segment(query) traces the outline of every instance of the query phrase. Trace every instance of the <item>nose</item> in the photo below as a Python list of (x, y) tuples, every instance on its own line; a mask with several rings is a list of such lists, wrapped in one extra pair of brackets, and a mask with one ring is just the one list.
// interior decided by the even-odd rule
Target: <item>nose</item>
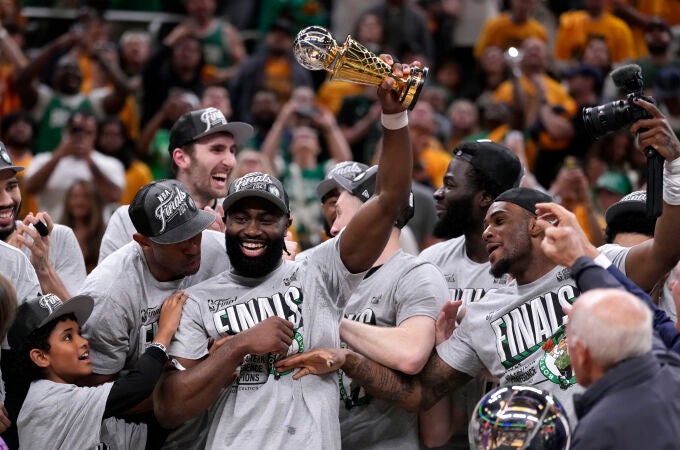
[(490, 224), (483, 230), (482, 237), (484, 241), (488, 241), (492, 236), (493, 235)]
[(443, 187), (444, 186), (440, 187), (434, 191), (433, 196), (435, 200), (439, 200), (443, 198)]
[(84, 349), (88, 349), (89, 347), (89, 341), (80, 335), (78, 335), (76, 339), (77, 339), (78, 347)]
[(338, 220), (333, 220), (333, 222), (330, 231), (331, 236), (333, 236), (333, 237), (338, 235), (342, 229), (342, 227), (338, 222)]
[(198, 233), (197, 235), (185, 241), (184, 240), (183, 250), (187, 253), (193, 253), (198, 248), (200, 249), (202, 237), (202, 233)]

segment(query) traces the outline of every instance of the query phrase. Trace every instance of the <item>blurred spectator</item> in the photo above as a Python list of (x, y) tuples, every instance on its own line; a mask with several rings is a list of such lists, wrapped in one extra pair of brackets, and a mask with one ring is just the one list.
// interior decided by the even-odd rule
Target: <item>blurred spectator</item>
[(369, 9), (365, 12), (379, 16), (383, 24), (384, 39), (385, 47), (398, 57), (403, 59), (405, 50), (423, 54), (430, 61), (434, 61), (435, 55), (434, 43), (429, 30), (426, 17), (422, 11), (407, 0), (385, 0), (383, 4)]
[[(600, 105), (601, 101), (600, 95), (603, 87), (603, 76), (599, 70), (589, 65), (581, 64), (577, 66), (569, 69), (564, 73), (563, 80), (567, 87), (569, 93), (576, 103), (578, 112), (583, 110), (581, 109)], [(582, 161), (593, 143), (593, 139), (585, 127), (582, 114), (578, 113), (572, 117), (572, 124), (574, 131), (574, 135), (567, 150), (568, 154), (576, 156)]]
[(331, 2), (330, 20), (331, 30), (336, 39), (344, 42), (347, 35), (351, 35), (356, 38), (357, 25), (361, 17), (366, 9), (375, 7), (384, 2), (384, 0), (344, 0)]
[(436, 129), (436, 138), (442, 142), (448, 142), (451, 131), (451, 125), (447, 116), (447, 110), (450, 105), (450, 101), (447, 90), (441, 86), (431, 85), (425, 85), (422, 90), (419, 98), (424, 100), (432, 106), (435, 113)]
[(568, 157), (551, 186), (550, 191), (556, 201), (568, 210), (575, 214), (579, 224), (592, 244), (596, 246), (604, 245), (604, 236), (603, 229), (605, 225), (603, 216), (597, 212), (591, 197), (591, 191), (588, 179), (576, 159), (572, 157)]
[(605, 10), (605, 0), (583, 0), (583, 10), (570, 11), (562, 14), (559, 19), (559, 25), (555, 43), (554, 55), (557, 60), (564, 63), (580, 60), (589, 36), (594, 35), (603, 36), (611, 54), (613, 63), (620, 63), (635, 56), (632, 32), (625, 22)]
[(99, 123), (96, 143), (95, 148), (103, 154), (116, 158), (122, 163), (125, 170), (125, 187), (120, 199), (120, 204), (129, 204), (141, 187), (151, 182), (153, 178), (149, 166), (137, 158), (134, 149), (134, 144), (127, 134), (127, 132), (121, 120), (117, 117), (111, 117)]
[(603, 38), (599, 36), (592, 36), (587, 41), (580, 62), (593, 67), (599, 69), (602, 74), (608, 74), (612, 68), (612, 60), (611, 53), (607, 44)]
[(453, 56), (445, 56), (435, 68), (434, 79), (435, 85), (446, 89), (447, 95), (449, 101), (460, 98), (472, 98), (479, 89), (478, 85), (480, 80), (472, 80), (468, 77), (464, 77), (464, 70), (460, 62)]
[[(317, 96), (317, 102), (328, 109), (337, 116), (345, 99), (351, 96), (360, 95), (364, 90), (364, 86), (355, 83), (326, 79), (319, 88)], [(360, 17), (355, 30), (352, 34), (353, 38), (365, 46), (371, 51), (376, 54), (385, 53), (391, 53), (384, 49), (384, 28), (380, 17), (373, 13), (364, 13)], [(340, 40), (339, 44), (345, 43), (339, 36), (335, 38)]]
[(377, 90), (371, 86), (364, 86), (361, 94), (345, 98), (337, 118), (338, 124), (345, 138), (351, 147), (352, 160), (366, 164), (373, 160), (376, 146), (382, 135), (382, 127), (380, 120), (381, 108), (377, 98)]
[(242, 63), (238, 72), (232, 80), (229, 87), (234, 111), (234, 119), (246, 122), (252, 122), (251, 109), (252, 100), (256, 92), (262, 89), (269, 89), (277, 93), (280, 101), (285, 102), (290, 98), (294, 88), (304, 86), (312, 87), (313, 83), (310, 72), (295, 61), (293, 54), (292, 26), (290, 22), (283, 20), (277, 20), (270, 28), (266, 35), (262, 46), (257, 52)]
[(229, 183), (234, 180), (252, 172), (258, 172), (273, 175), (275, 175), (274, 171), (268, 159), (261, 152), (246, 148), (236, 154), (236, 163), (229, 178)]
[(510, 0), (510, 10), (501, 14), (486, 21), (474, 49), (474, 55), (479, 60), (482, 56), (485, 49), (491, 46), (498, 47), (504, 51), (511, 47), (520, 47), (525, 38), (534, 37), (541, 39), (547, 43), (548, 41), (548, 35), (544, 26), (531, 16), (536, 10), (536, 0)]
[(498, 47), (493, 46), (485, 48), (478, 63), (478, 69), (477, 73), (478, 81), (478, 90), (475, 96), (475, 102), (483, 114), (488, 104), (492, 102), (492, 97), (493, 93), (500, 85), (504, 81), (508, 78), (508, 68), (504, 60), (503, 51)]
[(168, 151), (170, 129), (180, 116), (199, 107), (199, 99), (194, 93), (176, 89), (172, 89), (166, 100), (145, 125), (136, 144), (137, 152), (148, 164), (152, 172), (153, 179), (157, 180), (169, 177), (169, 165), (170, 159)]
[[(29, 167), (33, 157), (32, 148), (32, 144), (35, 133), (35, 125), (32, 119), (28, 113), (19, 109), (4, 116), (0, 124), (0, 132), (8, 153), (13, 162), (17, 165), (25, 168)], [(34, 195), (29, 195), (24, 186), (24, 181), (25, 171), (21, 171), (16, 174), (22, 195), (21, 210), (19, 214), (19, 218), (24, 218), (29, 212), (38, 213), (38, 208)]]
[(675, 67), (680, 68), (680, 59), (673, 54), (673, 35), (670, 26), (663, 19), (655, 18), (649, 22), (645, 30), (644, 37), (649, 51), (649, 55), (633, 61), (640, 66), (642, 70), (644, 85), (646, 89), (652, 88), (655, 84), (661, 70), (666, 67)]
[(494, 94), (494, 100), (507, 103), (512, 110), (511, 128), (528, 131), (530, 142), (527, 151), (528, 161), (532, 171), (541, 185), (548, 187), (558, 172), (573, 134), (571, 119), (576, 112), (576, 104), (563, 87), (547, 74), (547, 48), (545, 42), (537, 38), (529, 38), (524, 41), (517, 66), (513, 67), (513, 78), (502, 83)]
[(188, 91), (200, 97), (205, 86), (201, 77), (203, 65), (203, 54), (200, 41), (194, 36), (191, 28), (185, 24), (180, 24), (170, 32), (148, 60), (143, 73), (142, 127), (146, 126), (153, 116), (159, 111), (166, 100), (172, 96), (173, 90)]
[(79, 179), (84, 179), (96, 183), (102, 194), (105, 214), (110, 214), (119, 202), (125, 186), (125, 171), (122, 163), (115, 158), (103, 154), (95, 150), (94, 146), (97, 136), (97, 121), (93, 113), (75, 112), (68, 120), (60, 143), (54, 151), (36, 155), (25, 174), (25, 187), (28, 192), (35, 195), (40, 209), (46, 211), (54, 218), (62, 218), (64, 201), (67, 191), (73, 182)]
[[(296, 218), (293, 225), (297, 234), (296, 239), (304, 250), (321, 242), (322, 228), (321, 208), (316, 195), (316, 186), (324, 177), (331, 165), (351, 159), (351, 151), (331, 112), (321, 107), (312, 106), (303, 99), (306, 88), (298, 88), (294, 97), (283, 106), (279, 115), (262, 145), (261, 151), (269, 160), (286, 188), (290, 199), (292, 215)], [(332, 160), (326, 162), (320, 157), (322, 148), (318, 129), (322, 132)], [(290, 135), (289, 151), (290, 164), (281, 164), (288, 158), (282, 154), (281, 148), (284, 141), (284, 135)]]
[(679, 9), (680, 5), (677, 0), (646, 1), (632, 0), (611, 0), (612, 11), (627, 23), (632, 29), (635, 54), (638, 57), (643, 57), (651, 52), (645, 35), (648, 31), (650, 26), (660, 20), (667, 21), (672, 25), (680, 25), (680, 13)]
[(636, 155), (643, 155), (643, 153), (635, 148), (634, 141), (634, 136), (627, 130), (621, 129), (606, 135), (594, 143), (594, 148), (605, 163), (608, 170), (626, 174), (629, 179), (629, 183), (635, 188), (641, 188), (644, 181), (644, 171), (640, 173), (634, 163), (636, 160)]
[(185, 5), (188, 16), (179, 26), (186, 26), (200, 42), (202, 47), (205, 65), (203, 69), (204, 80), (209, 83), (224, 83), (233, 77), (239, 65), (246, 58), (246, 51), (239, 31), (232, 25), (223, 19), (216, 17), (216, 10), (217, 4), (216, 0), (185, 0)]
[(599, 210), (602, 214), (611, 206), (622, 199), (626, 195), (632, 192), (632, 187), (627, 176), (623, 173), (611, 171), (607, 171), (599, 177), (595, 185), (596, 201)]
[(21, 107), (21, 102), (16, 85), (16, 75), (18, 71), (24, 69), (29, 62), (22, 50), (24, 39), (22, 33), (22, 29), (15, 25), (9, 24), (5, 27), (0, 24), (0, 115), (5, 115)]
[(106, 227), (102, 209), (102, 199), (97, 188), (93, 183), (83, 180), (77, 180), (68, 189), (64, 200), (63, 213), (60, 223), (69, 227), (73, 230), (83, 255), (87, 272), (89, 273), (97, 266), (100, 243)]
[(52, 87), (34, 83), (38, 75), (55, 56), (70, 49), (77, 43), (88, 37), (82, 35), (82, 30), (73, 29), (45, 47), (24, 69), (17, 78), (17, 89), (25, 109), (29, 110), (38, 125), (34, 148), (35, 152), (46, 152), (54, 150), (61, 140), (63, 128), (73, 112), (81, 110), (90, 110), (99, 117), (109, 114), (116, 114), (123, 108), (127, 94), (127, 86), (108, 62), (101, 58), (98, 51), (93, 54), (112, 83), (112, 88), (95, 89), (88, 96), (81, 93), (83, 76), (76, 60), (69, 54), (60, 57), (52, 77)]
[(420, 100), (409, 114), (409, 134), (414, 157), (414, 165), (413, 180), (432, 188), (438, 188), (442, 185), (451, 157), (434, 135), (436, 127), (434, 110), (431, 105)]
[(261, 34), (265, 34), (276, 21), (283, 17), (290, 22), (294, 33), (308, 26), (314, 25), (318, 25), (326, 27), (328, 23), (327, 1), (321, 0), (260, 0), (259, 5), (260, 16), (259, 19), (259, 30)]
[(252, 103), (250, 109), (252, 120), (252, 124), (255, 130), (253, 136), (246, 142), (245, 146), (259, 150), (263, 142), (274, 123), (281, 108), (281, 105), (278, 96), (274, 91), (267, 89), (262, 89), (257, 91), (253, 97)]
[(453, 102), (449, 108), (448, 113), (448, 117), (451, 127), (451, 133), (446, 150), (450, 152), (461, 143), (469, 139), (470, 137), (479, 133), (479, 113), (475, 104), (469, 100), (461, 99)]
[(655, 83), (654, 90), (655, 97), (659, 103), (659, 109), (666, 118), (676, 135), (680, 137), (680, 67), (671, 67), (664, 68), (660, 71)]
[(128, 78), (128, 85), (132, 93), (139, 93), (142, 86), (142, 73), (145, 65), (150, 55), (151, 50), (149, 34), (141, 30), (128, 30), (123, 32), (119, 40), (119, 50), (120, 66), (122, 71)]
[(201, 97), (200, 108), (214, 107), (222, 112), (226, 119), (230, 119), (232, 115), (232, 111), (231, 102), (228, 90), (223, 85), (210, 85), (205, 88)]

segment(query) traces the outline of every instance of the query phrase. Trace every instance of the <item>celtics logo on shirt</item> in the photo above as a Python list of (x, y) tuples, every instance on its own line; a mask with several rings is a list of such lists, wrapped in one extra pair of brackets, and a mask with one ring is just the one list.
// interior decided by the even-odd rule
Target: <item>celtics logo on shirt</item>
[(518, 365), (532, 356), (543, 347), (546, 341), (555, 339), (558, 334), (562, 334), (566, 323), (566, 315), (561, 306), (570, 305), (579, 293), (576, 287), (569, 285), (565, 285), (554, 291), (547, 292), (528, 301), (511, 310), (499, 317), (490, 319), (490, 324), (496, 337), (496, 347), (501, 362), (506, 369), (511, 369)]
[(546, 351), (539, 361), (539, 367), (542, 374), (552, 382), (559, 385), (563, 390), (576, 383), (570, 360), (567, 349), (566, 333), (562, 332), (546, 341), (541, 348)]

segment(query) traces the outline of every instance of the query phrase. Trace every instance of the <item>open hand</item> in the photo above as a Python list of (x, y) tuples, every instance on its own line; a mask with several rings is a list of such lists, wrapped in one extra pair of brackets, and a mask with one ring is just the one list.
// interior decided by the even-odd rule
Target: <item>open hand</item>
[(306, 375), (312, 374), (315, 375), (323, 375), (341, 369), (344, 364), (348, 349), (315, 349), (311, 351), (294, 355), (279, 361), (274, 366), (278, 372), (285, 372), (298, 368), (302, 369), (292, 376), (296, 380)]

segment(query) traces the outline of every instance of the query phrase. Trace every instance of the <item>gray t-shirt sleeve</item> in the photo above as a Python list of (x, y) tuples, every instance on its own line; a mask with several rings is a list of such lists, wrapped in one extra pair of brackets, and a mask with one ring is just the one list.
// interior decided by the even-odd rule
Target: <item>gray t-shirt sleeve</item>
[(116, 209), (109, 219), (106, 229), (101, 242), (98, 262), (100, 263), (109, 255), (130, 242), (135, 231), (134, 227), (128, 214), (128, 205), (123, 205)]
[(87, 274), (82, 252), (74, 233), (69, 227), (56, 224), (52, 232), (53, 239), (50, 239), (50, 259), (63, 283), (68, 292), (73, 295), (80, 291), (85, 281)]
[(482, 362), (473, 348), (469, 344), (472, 340), (471, 336), (474, 330), (469, 330), (469, 321), (463, 319), (450, 338), (436, 347), (437, 353), (442, 360), (453, 368), (474, 377), (478, 375), (484, 366)]
[(189, 297), (184, 306), (179, 326), (171, 342), (168, 352), (171, 356), (192, 360), (198, 360), (208, 354), (208, 341), (209, 337), (206, 333), (201, 314), (201, 309), (196, 299)]
[(17, 420), (19, 439), (22, 448), (31, 449), (63, 448), (80, 449), (94, 449), (101, 443), (101, 432), (102, 420), (109, 393), (113, 383), (108, 383), (95, 387), (79, 387), (71, 384), (57, 383), (45, 380), (40, 380), (32, 383)]
[(95, 308), (83, 328), (83, 336), (89, 340), (90, 350), (90, 356), (94, 373), (105, 375), (117, 374), (123, 369), (130, 349), (130, 345), (137, 345), (130, 342), (129, 320), (128, 315), (110, 296), (84, 291), (83, 294), (92, 295), (95, 300)]
[(613, 244), (605, 244), (597, 249), (608, 258), (612, 263), (616, 267), (627, 276), (625, 265), (626, 267), (626, 262), (627, 256), (630, 250), (630, 247), (623, 247), (619, 245)]
[(441, 308), (448, 298), (449, 294), (447, 285), (442, 274), (434, 265), (429, 263), (416, 266), (413, 270), (408, 271), (399, 281), (399, 296), (397, 296), (396, 313), (396, 325), (413, 316), (426, 316), (436, 320), (436, 319)]

